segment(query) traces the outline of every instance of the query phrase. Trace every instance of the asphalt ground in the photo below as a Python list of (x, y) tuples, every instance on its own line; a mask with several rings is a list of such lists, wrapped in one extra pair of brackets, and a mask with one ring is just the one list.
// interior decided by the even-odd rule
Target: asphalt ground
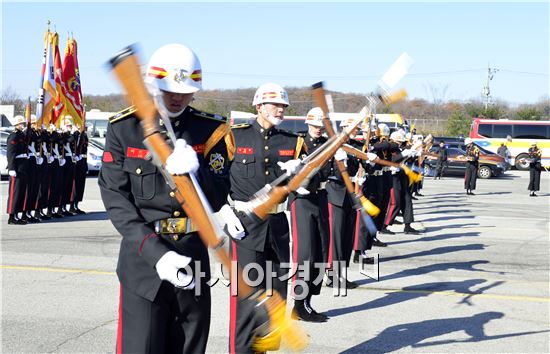
[[(321, 295), (313, 299), (314, 308), (331, 316), (327, 323), (301, 323), (311, 338), (305, 352), (316, 353), (412, 352), (433, 353), (550, 353), (549, 210), (550, 193), (548, 172), (542, 175), (542, 189), (537, 198), (528, 197), (528, 172), (510, 171), (499, 179), (479, 180), (475, 197), (464, 194), (462, 178), (447, 178), (435, 181), (426, 179), (422, 197), (414, 204), (416, 222), (413, 226), (424, 231), (421, 235), (405, 235), (402, 226), (391, 226), (396, 235), (381, 235), (389, 247), (372, 249), (380, 256), (378, 282), (361, 274), (357, 263), (351, 266), (349, 278), (361, 284), (360, 288), (349, 290), (346, 296), (334, 296), (331, 288), (323, 287)], [(2, 290), (2, 353), (110, 353), (115, 351), (119, 286), (115, 271), (120, 238), (108, 219), (101, 202), (96, 178), (88, 178), (85, 199), (81, 206), (88, 214), (44, 223), (21, 226), (7, 225), (7, 215), (2, 216), (1, 260)], [(207, 352), (227, 353), (229, 313), (228, 289), (219, 282), (212, 288), (213, 313)], [(1, 185), (3, 209), (6, 201), (7, 185), (4, 180)], [(372, 275), (377, 271), (366, 269)]]

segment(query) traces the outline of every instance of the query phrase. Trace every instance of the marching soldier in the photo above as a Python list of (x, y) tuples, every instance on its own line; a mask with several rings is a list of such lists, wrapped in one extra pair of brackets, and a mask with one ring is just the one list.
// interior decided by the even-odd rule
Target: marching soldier
[[(230, 170), (231, 189), (229, 193), (237, 211), (237, 215), (246, 233), (245, 237), (233, 238), (232, 247), (232, 256), (242, 269), (248, 265), (254, 265), (263, 269), (263, 275), (254, 267), (244, 276), (257, 284), (257, 290), (266, 288), (266, 279), (273, 271), (277, 276), (272, 281), (273, 287), (280, 295), (282, 299), (286, 299), (288, 271), (284, 266), (289, 264), (289, 227), (285, 211), (285, 204), (282, 203), (273, 208), (265, 220), (258, 220), (250, 217), (252, 205), (248, 202), (256, 192), (285, 173), (289, 176), (301, 165), (298, 157), (304, 153), (304, 139), (293, 133), (288, 132), (275, 128), (284, 120), (284, 112), (289, 103), (287, 92), (280, 85), (269, 83), (260, 86), (255, 93), (253, 104), (257, 111), (257, 118), (253, 123), (234, 126), (233, 133), (235, 144), (235, 153)], [(230, 322), (229, 349), (230, 353), (251, 353), (250, 321), (248, 320), (244, 304), (233, 295), (230, 300)], [(268, 264), (272, 265), (272, 269), (267, 270)]]
[(465, 187), (464, 187), (467, 191), (467, 195), (475, 195), (472, 191), (476, 189), (476, 184), (479, 159), (480, 150), (473, 142), (471, 138), (465, 138), (467, 166), (465, 173)]
[[(205, 351), (209, 332), (211, 309), (210, 288), (207, 284), (210, 276), (208, 251), (199, 236), (192, 220), (188, 219), (158, 167), (153, 164), (143, 143), (143, 131), (134, 109), (130, 107), (111, 118), (108, 128), (102, 166), (98, 180), (103, 201), (112, 223), (122, 235), (117, 271), (121, 285), (117, 352), (130, 353), (201, 353)], [(179, 43), (161, 46), (151, 57), (146, 70), (146, 81), (154, 97), (155, 104), (162, 118), (159, 124), (161, 132), (175, 136), (177, 141), (167, 141), (176, 147), (167, 160), (166, 171), (174, 176), (195, 172), (214, 211), (222, 209), (236, 219), (230, 207), (224, 204), (227, 200), (229, 151), (232, 141), (225, 118), (201, 112), (189, 106), (195, 92), (202, 89), (201, 65), (194, 52)], [(185, 273), (179, 270), (188, 266), (193, 271)]]
[(530, 176), (528, 188), (531, 197), (536, 197), (535, 192), (540, 190), (540, 177), (542, 169), (541, 160), (542, 154), (542, 150), (538, 149), (536, 142), (532, 142), (531, 146), (528, 151), (529, 159), (530, 159), (529, 168)]
[[(356, 158), (350, 157), (342, 150), (338, 150), (331, 161), (329, 162), (330, 170), (328, 180), (326, 186), (328, 203), (330, 240), (328, 259), (328, 265), (330, 270), (338, 273), (328, 278), (327, 285), (335, 287), (345, 287), (349, 289), (354, 289), (359, 285), (345, 278), (342, 267), (349, 267), (349, 263), (353, 247), (356, 214), (353, 208), (353, 201), (347, 190), (336, 161), (343, 161), (346, 165), (349, 176), (355, 176), (358, 170), (359, 162)], [(339, 126), (346, 127), (351, 123), (347, 120), (343, 120)], [(334, 284), (330, 279), (338, 279), (338, 284)], [(354, 139), (355, 133), (351, 133), (349, 139)]]
[(447, 163), (448, 156), (447, 155), (447, 149), (444, 141), (441, 141), (439, 144), (438, 156), (436, 168), (436, 173), (434, 177), (434, 180), (438, 178), (441, 179), (445, 168)]
[(25, 225), (27, 221), (21, 220), (18, 216), (19, 211), (24, 213), (24, 204), (27, 179), (27, 146), (26, 137), (23, 129), (26, 122), (23, 116), (16, 116), (14, 124), (15, 129), (9, 135), (7, 139), (7, 149), (6, 153), (7, 161), (7, 167), (9, 175), (9, 189), (7, 201), (8, 224)]
[(71, 213), (82, 214), (86, 213), (78, 207), (78, 203), (82, 201), (84, 193), (87, 173), (88, 170), (87, 159), (88, 137), (86, 133), (86, 125), (81, 133), (78, 129), (73, 134), (73, 138), (75, 142), (75, 154), (77, 161), (75, 167), (74, 186), (71, 198), (71, 206), (69, 210)]
[[(288, 203), (291, 211), (292, 235), (292, 247), (293, 263), (296, 268), (293, 277), (294, 306), (292, 317), (298, 319), (309, 322), (324, 322), (328, 320), (327, 316), (314, 310), (311, 304), (311, 296), (320, 294), (324, 269), (320, 265), (325, 262), (322, 251), (324, 240), (329, 238), (327, 212), (321, 209), (327, 209), (327, 198), (325, 188), (328, 171), (325, 167), (311, 179), (306, 189), (309, 193), (302, 195), (298, 193), (293, 193), (289, 195)], [(308, 126), (308, 130), (305, 141), (308, 153), (312, 153), (328, 140), (323, 135), (323, 111), (318, 106), (308, 111), (305, 122)]]

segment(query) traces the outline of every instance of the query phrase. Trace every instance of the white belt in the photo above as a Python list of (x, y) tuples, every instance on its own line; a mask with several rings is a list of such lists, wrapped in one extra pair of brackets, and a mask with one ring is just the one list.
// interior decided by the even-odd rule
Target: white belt
[(65, 153), (65, 156), (70, 157), (72, 156), (72, 153)]
[(317, 190), (325, 190), (326, 188), (326, 186), (327, 182), (325, 181), (323, 182), (321, 182), (320, 185)]
[(372, 175), (377, 176), (382, 176), (383, 174), (383, 170), (375, 170), (372, 174)]
[(16, 160), (18, 158), (28, 158), (27, 154), (25, 153), (21, 154), (15, 156)]
[(385, 166), (382, 168), (383, 173), (384, 172), (391, 171), (390, 168), (391, 167)]
[(80, 154), (80, 156), (79, 154), (80, 158), (87, 158), (87, 155), (85, 154)]

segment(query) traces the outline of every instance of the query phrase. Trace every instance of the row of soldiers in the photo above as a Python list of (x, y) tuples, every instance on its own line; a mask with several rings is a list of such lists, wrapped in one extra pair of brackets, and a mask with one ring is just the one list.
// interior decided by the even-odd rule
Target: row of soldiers
[[(202, 68), (195, 52), (180, 44), (167, 44), (155, 51), (145, 69), (145, 81), (160, 117), (153, 117), (131, 107), (110, 118), (98, 182), (103, 202), (111, 221), (122, 236), (117, 269), (120, 288), (117, 352), (205, 352), (208, 339), (211, 317), (210, 262), (206, 244), (195, 224), (196, 219), (189, 219), (186, 210), (201, 209), (197, 202), (185, 198), (186, 192), (169, 183), (176, 176), (188, 175), (202, 190), (200, 201), (218, 213), (230, 238), (231, 257), (238, 265), (251, 291), (237, 297), (232, 291), (230, 295), (229, 353), (248, 353), (278, 350), (277, 333), (290, 327), (278, 324), (289, 319), (272, 317), (266, 322), (266, 313), (275, 316), (267, 307), (266, 288), (273, 289), (284, 300), (288, 298), (289, 263), (297, 268), (292, 278), (291, 296), (294, 300), (293, 319), (323, 323), (329, 318), (313, 309), (312, 297), (319, 294), (323, 276), (329, 272), (332, 287), (353, 287), (358, 285), (347, 280), (344, 272), (355, 249), (358, 261), (369, 260), (365, 253), (375, 244), (377, 234), (395, 224), (395, 216), (402, 211), (406, 233), (418, 233), (410, 226), (414, 220), (409, 187), (403, 167), (393, 169), (371, 163), (379, 158), (388, 161), (414, 161), (418, 154), (405, 140), (402, 133), (391, 136), (387, 126), (377, 126), (378, 134), (369, 142), (349, 140), (369, 158), (361, 161), (341, 149), (310, 179), (288, 197), (288, 202), (274, 205), (259, 218), (254, 200), (264, 200), (276, 183), (291, 180), (304, 166), (303, 156), (310, 156), (328, 140), (323, 134), (322, 114), (318, 107), (307, 115), (308, 131), (305, 135), (289, 132), (278, 128), (290, 103), (285, 89), (274, 83), (260, 85), (251, 101), (257, 115), (251, 123), (230, 127), (225, 118), (199, 111), (189, 106), (195, 93), (202, 89)], [(362, 213), (361, 222), (357, 222), (356, 199), (347, 192), (344, 170), (356, 179), (359, 188), (381, 211), (374, 219)], [(149, 158), (149, 144), (164, 140), (173, 149), (164, 163)], [(127, 50), (111, 61), (117, 65), (132, 65), (126, 58), (132, 53)], [(269, 343), (257, 340), (275, 335)], [(148, 141), (148, 147), (144, 142), (144, 125)], [(365, 172), (358, 179), (359, 165)], [(286, 210), (290, 211), (290, 226)], [(370, 127), (362, 127), (369, 134)], [(319, 264), (328, 265), (320, 270)]]
[(6, 153), (9, 178), (9, 189), (7, 202), (8, 224), (21, 225), (38, 222), (44, 220), (86, 213), (79, 208), (78, 204), (83, 198), (86, 176), (88, 168), (87, 161), (87, 153), (88, 139), (85, 131), (81, 132), (77, 129), (73, 129), (73, 123), (70, 117), (64, 118), (64, 122), (58, 130), (52, 123), (49, 130), (43, 125), (37, 126), (36, 115), (32, 115), (28, 123), (23, 116), (15, 116), (14, 129), (7, 138), (7, 149)]

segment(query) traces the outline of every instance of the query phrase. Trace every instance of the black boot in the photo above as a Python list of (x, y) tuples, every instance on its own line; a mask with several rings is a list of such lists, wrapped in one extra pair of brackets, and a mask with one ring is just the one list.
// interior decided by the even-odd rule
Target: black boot
[(393, 235), (396, 233), (392, 231), (388, 229), (387, 230), (387, 226), (384, 226), (379, 232), (383, 234), (388, 234)]
[[(373, 241), (373, 246), (380, 247), (387, 247), (387, 244), (379, 240), (379, 239), (375, 237)], [(396, 234), (394, 233), (392, 232), (392, 234)], [(389, 231), (388, 229), (387, 231)]]
[(9, 214), (8, 223), (8, 224), (13, 225), (24, 225), (27, 223), (21, 220), (16, 218), (15, 215), (16, 214)]
[(404, 233), (407, 234), (412, 234), (419, 235), (420, 233), (419, 231), (411, 227), (410, 224), (405, 224)]
[(308, 322), (314, 322), (318, 323), (322, 322), (326, 322), (327, 319), (326, 316), (319, 314), (313, 311), (306, 302), (305, 300), (295, 300), (294, 307), (292, 311), (291, 318)]

